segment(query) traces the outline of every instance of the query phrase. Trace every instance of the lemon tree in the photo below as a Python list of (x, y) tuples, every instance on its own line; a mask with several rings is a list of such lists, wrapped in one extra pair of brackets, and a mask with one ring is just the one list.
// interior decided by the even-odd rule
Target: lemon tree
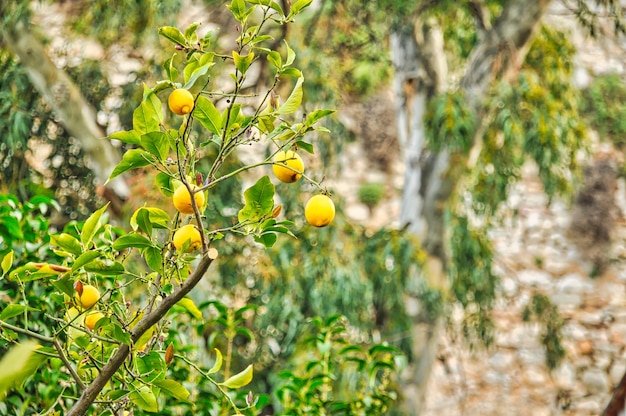
[[(127, 227), (109, 224), (108, 204), (96, 210), (82, 223), (73, 223), (49, 236), (51, 247), (58, 259), (55, 263), (28, 263), (13, 269), (13, 251), (2, 256), (3, 276), (22, 288), (45, 280), (55, 291), (46, 310), (53, 323), (44, 331), (29, 326), (27, 318), (16, 325), (10, 322), (29, 313), (29, 298), (16, 296), (16, 305), (0, 314), (2, 337), (15, 344), (21, 335), (35, 340), (38, 345), (20, 344), (10, 352), (24, 357), (16, 370), (0, 376), (2, 383), (13, 387), (46, 363), (72, 379), (41, 412), (73, 416), (87, 414), (124, 414), (134, 408), (146, 412), (158, 412), (168, 397), (191, 408), (194, 398), (173, 367), (185, 369), (210, 382), (224, 412), (249, 413), (264, 405), (250, 393), (243, 398), (236, 393), (253, 379), (254, 362), (235, 369), (215, 348), (211, 365), (196, 361), (171, 343), (164, 344), (169, 324), (180, 314), (202, 320), (202, 311), (188, 296), (218, 258), (218, 251), (226, 234), (249, 236), (264, 247), (272, 247), (280, 234), (291, 235), (290, 226), (305, 218), (292, 218), (275, 202), (275, 185), (265, 172), (278, 164), (290, 183), (302, 178), (310, 184), (313, 193), (326, 193), (319, 182), (305, 174), (301, 158), (295, 156), (295, 149), (312, 152), (314, 148), (307, 140), (307, 133), (327, 131), (317, 124), (333, 110), (318, 110), (302, 115), (304, 75), (294, 66), (296, 55), (286, 42), (274, 47), (267, 31), (270, 26), (290, 24), (312, 1), (300, 0), (293, 2), (287, 13), (277, 2), (234, 0), (227, 6), (238, 23), (236, 47), (230, 51), (217, 50), (208, 38), (197, 35), (198, 22), (183, 30), (171, 26), (161, 27), (158, 31), (173, 52), (163, 65), (165, 79), (150, 85), (144, 84), (142, 98), (134, 111), (132, 129), (111, 134), (108, 138), (125, 143), (128, 149), (110, 176), (110, 180), (138, 168), (155, 170), (154, 192), (162, 194), (162, 206), (142, 206), (134, 212)], [(235, 216), (226, 219), (227, 226), (215, 229), (208, 226), (205, 212), (213, 191), (244, 173), (254, 183), (243, 192), (241, 206)], [(262, 63), (271, 67), (265, 89), (253, 94), (243, 93), (250, 71)], [(228, 168), (235, 151), (243, 145), (258, 148), (258, 161), (232, 169)], [(217, 67), (230, 75), (226, 84), (218, 84)], [(287, 86), (289, 91), (281, 98), (278, 87)], [(163, 111), (165, 101), (172, 114)]]

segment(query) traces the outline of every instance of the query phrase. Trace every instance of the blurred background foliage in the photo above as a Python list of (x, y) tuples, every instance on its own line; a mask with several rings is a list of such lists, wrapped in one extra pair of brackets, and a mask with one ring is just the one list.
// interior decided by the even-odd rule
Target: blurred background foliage
[[(599, 76), (582, 92), (571, 84), (574, 49), (564, 33), (544, 27), (539, 33), (517, 78), (492, 88), (485, 124), (480, 126), (464, 106), (464, 98), (454, 88), (432, 100), (426, 120), (431, 146), (467, 154), (470, 137), (479, 128), (484, 129), (484, 150), (460, 191), (454, 209), (449, 213), (451, 266), (449, 270), (450, 292), (417, 282), (426, 259), (418, 241), (403, 231), (389, 228), (372, 229), (347, 220), (341, 195), (335, 193), (339, 215), (331, 227), (313, 232), (303, 223), (297, 223), (296, 238), (282, 238), (276, 246), (265, 251), (250, 241), (228, 238), (216, 243), (223, 260), (204, 288), (193, 293), (197, 303), (202, 305), (203, 322), (181, 317), (168, 333), (178, 352), (189, 351), (211, 361), (209, 336), (219, 330), (212, 320), (221, 312), (204, 301), (220, 298), (227, 310), (253, 306), (238, 323), (253, 335), (232, 338), (237, 363), (253, 359), (260, 363), (254, 387), (271, 395), (274, 406), (298, 407), (292, 399), (281, 402), (288, 390), (308, 388), (302, 363), (311, 343), (303, 340), (341, 322), (340, 339), (363, 347), (375, 342), (387, 342), (410, 359), (411, 319), (406, 312), (405, 295), (410, 291), (421, 300), (422, 312), (431, 319), (442, 314), (452, 298), (466, 309), (463, 332), (472, 343), (490, 345), (494, 329), (489, 313), (495, 299), (498, 281), (492, 270), (493, 252), (486, 235), (512, 185), (521, 178), (521, 166), (530, 159), (535, 161), (548, 196), (573, 195), (579, 169), (575, 155), (585, 148), (586, 123), (621, 148), (626, 133), (626, 83), (616, 75)], [(16, 254), (15, 263), (56, 259), (45, 233), (50, 225), (59, 228), (83, 219), (102, 203), (78, 140), (70, 136), (55, 118), (53, 110), (35, 91), (24, 69), (5, 49), (0, 48), (0, 185), (1, 197), (0, 256), (13, 249)], [(277, 44), (285, 38), (297, 53), (298, 65), (306, 75), (304, 111), (367, 100), (389, 86), (393, 72), (387, 45), (390, 26), (417, 12), (412, 1), (371, 2), (322, 0), (295, 29), (274, 28)], [(149, 84), (165, 75), (158, 64), (170, 51), (164, 51), (156, 35), (156, 26), (174, 24), (183, 2), (74, 0), (61, 3), (55, 11), (67, 17), (63, 35), (72, 40), (93, 36), (103, 48), (106, 60), (123, 50), (127, 57), (139, 60), (141, 69), (131, 70), (121, 83), (111, 84), (111, 62), (82, 60), (76, 65), (62, 66), (97, 111), (103, 131), (129, 129), (133, 110), (141, 95), (141, 82)], [(441, 21), (450, 68), (460, 68), (479, 38), (468, 7), (449, 7), (457, 2), (443, 1), (429, 12)], [(356, 138), (338, 116), (326, 122), (332, 133), (311, 138), (317, 150), (311, 172), (315, 177), (342, 175), (341, 151)], [(218, 227), (234, 218), (241, 205), (242, 181), (234, 179), (217, 187), (209, 200), (208, 223)], [(546, 300), (538, 295), (529, 304), (524, 318), (542, 321), (551, 367), (562, 357), (559, 340), (562, 323)], [(204, 0), (193, 15), (193, 20), (211, 19), (223, 29), (214, 33), (216, 45), (229, 40), (234, 24), (223, 11), (224, 2)], [(159, 206), (163, 196), (153, 191), (154, 174), (150, 171), (127, 178), (134, 191), (127, 213), (145, 204)], [(44, 379), (53, 384), (60, 378), (52, 364), (37, 376), (40, 384), (11, 396), (0, 412), (29, 407), (27, 400), (41, 400)], [(293, 218), (301, 217), (304, 195), (312, 190), (301, 185), (276, 187), (284, 213)], [(33, 15), (26, 0), (1, 5), (3, 24), (32, 21)], [(47, 287), (37, 286), (27, 296), (41, 312), (30, 317), (45, 333)], [(195, 383), (206, 410), (213, 407), (210, 385), (181, 366), (171, 371)], [(363, 203), (373, 208), (386, 196), (377, 184), (365, 184), (358, 193)], [(20, 289), (2, 280), (3, 305), (18, 297)], [(500, 1), (487, 1), (487, 8), (496, 16), (501, 7)], [(345, 316), (336, 322), (313, 321), (313, 317)], [(214, 150), (207, 146), (202, 156), (210, 158)], [(278, 377), (285, 368), (292, 376)], [(211, 74), (219, 78), (219, 66)], [(233, 168), (243, 162), (232, 160)]]

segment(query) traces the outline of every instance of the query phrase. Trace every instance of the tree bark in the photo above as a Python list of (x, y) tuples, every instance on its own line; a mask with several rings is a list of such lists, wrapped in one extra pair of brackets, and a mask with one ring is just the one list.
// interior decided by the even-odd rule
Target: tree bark
[[(0, 33), (4, 39), (4, 44), (10, 52), (19, 58), (33, 85), (51, 107), (60, 121), (70, 134), (80, 141), (82, 147), (89, 159), (91, 168), (99, 185), (105, 184), (110, 174), (120, 160), (120, 156), (116, 150), (105, 137), (104, 133), (96, 123), (96, 113), (93, 107), (89, 104), (80, 91), (65, 72), (56, 67), (48, 55), (43, 44), (24, 23), (19, 23), (14, 26), (1, 28)], [(107, 186), (112, 190), (116, 197), (124, 199), (128, 197), (130, 193), (127, 185), (121, 177), (111, 181)]]
[[(401, 226), (420, 239), (424, 239), (430, 230), (421, 213), (424, 209), (424, 199), (421, 190), (426, 180), (422, 164), (428, 160), (428, 153), (425, 145), (426, 133), (423, 121), (428, 101), (442, 89), (447, 70), (443, 50), (443, 35), (435, 21), (428, 21), (398, 27), (391, 33), (390, 40), (392, 62), (395, 70), (394, 87), (396, 98), (396, 109), (399, 139), (404, 152), (405, 171), (402, 206), (400, 217)], [(437, 350), (437, 340), (441, 325), (439, 320), (431, 322), (418, 313), (411, 317), (414, 321), (412, 333), (413, 340), (412, 351), (413, 360), (410, 379), (405, 383), (403, 407), (406, 414), (419, 413), (420, 406), (424, 401), (427, 382)]]
[[(458, 178), (460, 169), (452, 170), (453, 165), (468, 164), (467, 156), (452, 155), (446, 150), (436, 153), (428, 151), (425, 147), (424, 114), (429, 99), (443, 88), (443, 80), (446, 74), (442, 42), (436, 28), (431, 22), (418, 21), (413, 32), (403, 28), (393, 32), (390, 39), (395, 72), (394, 87), (396, 92), (399, 135), (405, 151), (405, 185), (402, 203), (401, 224), (418, 237), (429, 257), (427, 270), (423, 271), (430, 283), (445, 286), (447, 261), (446, 257), (444, 213)], [(478, 20), (481, 24), (479, 42), (470, 55), (466, 71), (460, 84), (470, 109), (479, 121), (483, 111), (483, 102), (489, 87), (494, 79), (508, 75), (518, 69), (523, 60), (533, 35), (550, 1), (544, 0), (508, 0), (504, 5), (501, 14), (491, 28), (486, 24), (483, 13)], [(417, 314), (414, 318), (413, 368), (405, 395), (405, 414), (418, 415), (422, 413), (430, 369), (436, 357), (438, 336), (441, 325), (439, 321), (426, 321)], [(480, 153), (481, 139), (478, 134), (473, 139), (472, 154)], [(474, 8), (481, 6), (481, 2), (473, 1)]]

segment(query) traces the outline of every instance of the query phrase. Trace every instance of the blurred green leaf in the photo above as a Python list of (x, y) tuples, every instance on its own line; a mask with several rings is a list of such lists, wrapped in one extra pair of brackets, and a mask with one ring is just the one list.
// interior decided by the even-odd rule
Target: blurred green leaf
[(182, 47), (186, 47), (186, 43), (185, 38), (179, 29), (171, 26), (163, 26), (158, 29), (158, 33), (169, 41)]
[(230, 377), (222, 383), (219, 384), (229, 388), (234, 389), (240, 388), (248, 384), (252, 381), (253, 377), (253, 366), (249, 365), (248, 367), (239, 373), (234, 375)]

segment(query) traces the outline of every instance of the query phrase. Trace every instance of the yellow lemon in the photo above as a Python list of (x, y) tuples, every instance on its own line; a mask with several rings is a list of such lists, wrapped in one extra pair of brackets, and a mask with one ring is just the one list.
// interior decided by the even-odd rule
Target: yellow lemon
[[(187, 214), (192, 214), (194, 213), (191, 201), (191, 196), (188, 189), (185, 185), (180, 185), (175, 191), (173, 195), (173, 203), (175, 207), (180, 213)], [(205, 202), (204, 192), (197, 192), (193, 194), (196, 204), (201, 211), (203, 210)], [(196, 189), (196, 185), (192, 185), (192, 189)]]
[(194, 107), (194, 97), (188, 90), (181, 88), (172, 91), (168, 98), (168, 106), (172, 112), (178, 115), (183, 115), (191, 113)]
[(79, 297), (77, 294), (77, 298), (84, 309), (87, 309), (93, 306), (97, 302), (100, 297), (100, 293), (97, 288), (91, 285), (83, 285), (82, 295)]
[(173, 243), (177, 251), (181, 251), (187, 242), (187, 252), (194, 251), (202, 246), (201, 235), (198, 229), (192, 224), (188, 224), (178, 229), (174, 234), (173, 239)]
[(335, 207), (333, 202), (327, 195), (319, 194), (309, 199), (305, 206), (305, 216), (308, 223), (317, 227), (325, 227), (333, 221), (335, 214)]
[(103, 313), (99, 311), (89, 312), (85, 317), (84, 325), (88, 328), (88, 329), (93, 330), (99, 320), (105, 317), (104, 313)]
[(303, 161), (299, 155), (290, 149), (289, 151), (280, 151), (274, 156), (272, 168), (274, 175), (281, 181), (285, 183), (292, 183), (299, 180), (304, 170), (304, 165)]

